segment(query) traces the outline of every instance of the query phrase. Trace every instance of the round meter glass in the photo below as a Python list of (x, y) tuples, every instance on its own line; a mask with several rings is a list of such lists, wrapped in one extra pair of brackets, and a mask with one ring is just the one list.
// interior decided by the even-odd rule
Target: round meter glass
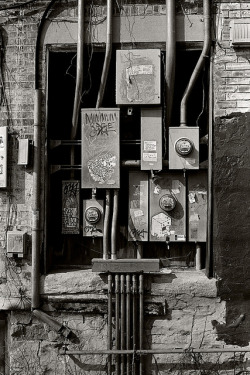
[(181, 156), (186, 156), (190, 154), (191, 153), (193, 149), (193, 145), (192, 141), (187, 138), (183, 138), (185, 137), (178, 139), (175, 144), (175, 149), (177, 153)]
[(92, 224), (95, 224), (100, 220), (101, 214), (100, 210), (96, 207), (88, 207), (85, 212), (85, 217), (88, 222)]
[(169, 194), (166, 194), (162, 196), (159, 203), (162, 210), (163, 209), (165, 211), (171, 211), (175, 208), (176, 204), (176, 200), (173, 195)]

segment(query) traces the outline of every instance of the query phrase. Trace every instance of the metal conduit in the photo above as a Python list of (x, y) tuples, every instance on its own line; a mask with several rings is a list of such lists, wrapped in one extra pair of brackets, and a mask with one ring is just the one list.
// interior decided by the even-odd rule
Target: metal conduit
[(201, 71), (204, 66), (206, 59), (209, 58), (209, 55), (211, 43), (211, 36), (210, 13), (210, 0), (203, 0), (204, 27), (204, 42), (202, 51), (194, 70), (192, 74), (183, 96), (181, 103), (180, 114), (180, 126), (187, 126), (187, 102), (198, 77)]
[(118, 215), (118, 208), (119, 190), (117, 189), (114, 190), (113, 203), (113, 212), (111, 228), (111, 259), (116, 260), (117, 258), (117, 245), (116, 247), (117, 239), (117, 233)]
[[(140, 351), (143, 347), (143, 316), (144, 312), (143, 305), (143, 275), (134, 274), (130, 275), (118, 274), (108, 274), (108, 326), (107, 330), (108, 334), (108, 350), (104, 350), (103, 353), (108, 355), (108, 374), (112, 374), (112, 364), (114, 359), (115, 375), (123, 375), (127, 374), (142, 375), (143, 371), (143, 366), (142, 357), (138, 361), (133, 354), (138, 350), (138, 342)], [(112, 346), (112, 302), (115, 306), (114, 312), (115, 332), (115, 341), (114, 350)], [(138, 323), (138, 317), (140, 320), (139, 325), (139, 329), (137, 329)], [(139, 305), (137, 302), (139, 296)], [(114, 295), (114, 302), (112, 298)]]

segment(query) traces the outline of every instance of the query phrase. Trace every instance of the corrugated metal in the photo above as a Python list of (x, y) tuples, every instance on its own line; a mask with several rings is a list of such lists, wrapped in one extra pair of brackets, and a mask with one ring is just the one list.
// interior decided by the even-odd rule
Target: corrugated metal
[(245, 23), (238, 23), (234, 22), (232, 28), (232, 44), (235, 45), (250, 45), (250, 20), (248, 21), (243, 22)]

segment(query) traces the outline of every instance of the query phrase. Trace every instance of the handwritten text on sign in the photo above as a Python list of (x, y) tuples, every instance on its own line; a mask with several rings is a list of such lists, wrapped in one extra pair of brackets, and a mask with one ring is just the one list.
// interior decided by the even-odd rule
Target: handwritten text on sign
[(82, 112), (82, 188), (118, 188), (120, 183), (119, 172), (119, 109), (107, 109), (103, 108), (101, 109), (83, 109)]

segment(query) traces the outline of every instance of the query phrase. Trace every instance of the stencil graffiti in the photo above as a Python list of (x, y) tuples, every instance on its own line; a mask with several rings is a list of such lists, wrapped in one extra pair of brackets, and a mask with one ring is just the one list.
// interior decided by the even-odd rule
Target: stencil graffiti
[(62, 181), (62, 234), (79, 234), (79, 228), (80, 218), (79, 207), (80, 181)]

